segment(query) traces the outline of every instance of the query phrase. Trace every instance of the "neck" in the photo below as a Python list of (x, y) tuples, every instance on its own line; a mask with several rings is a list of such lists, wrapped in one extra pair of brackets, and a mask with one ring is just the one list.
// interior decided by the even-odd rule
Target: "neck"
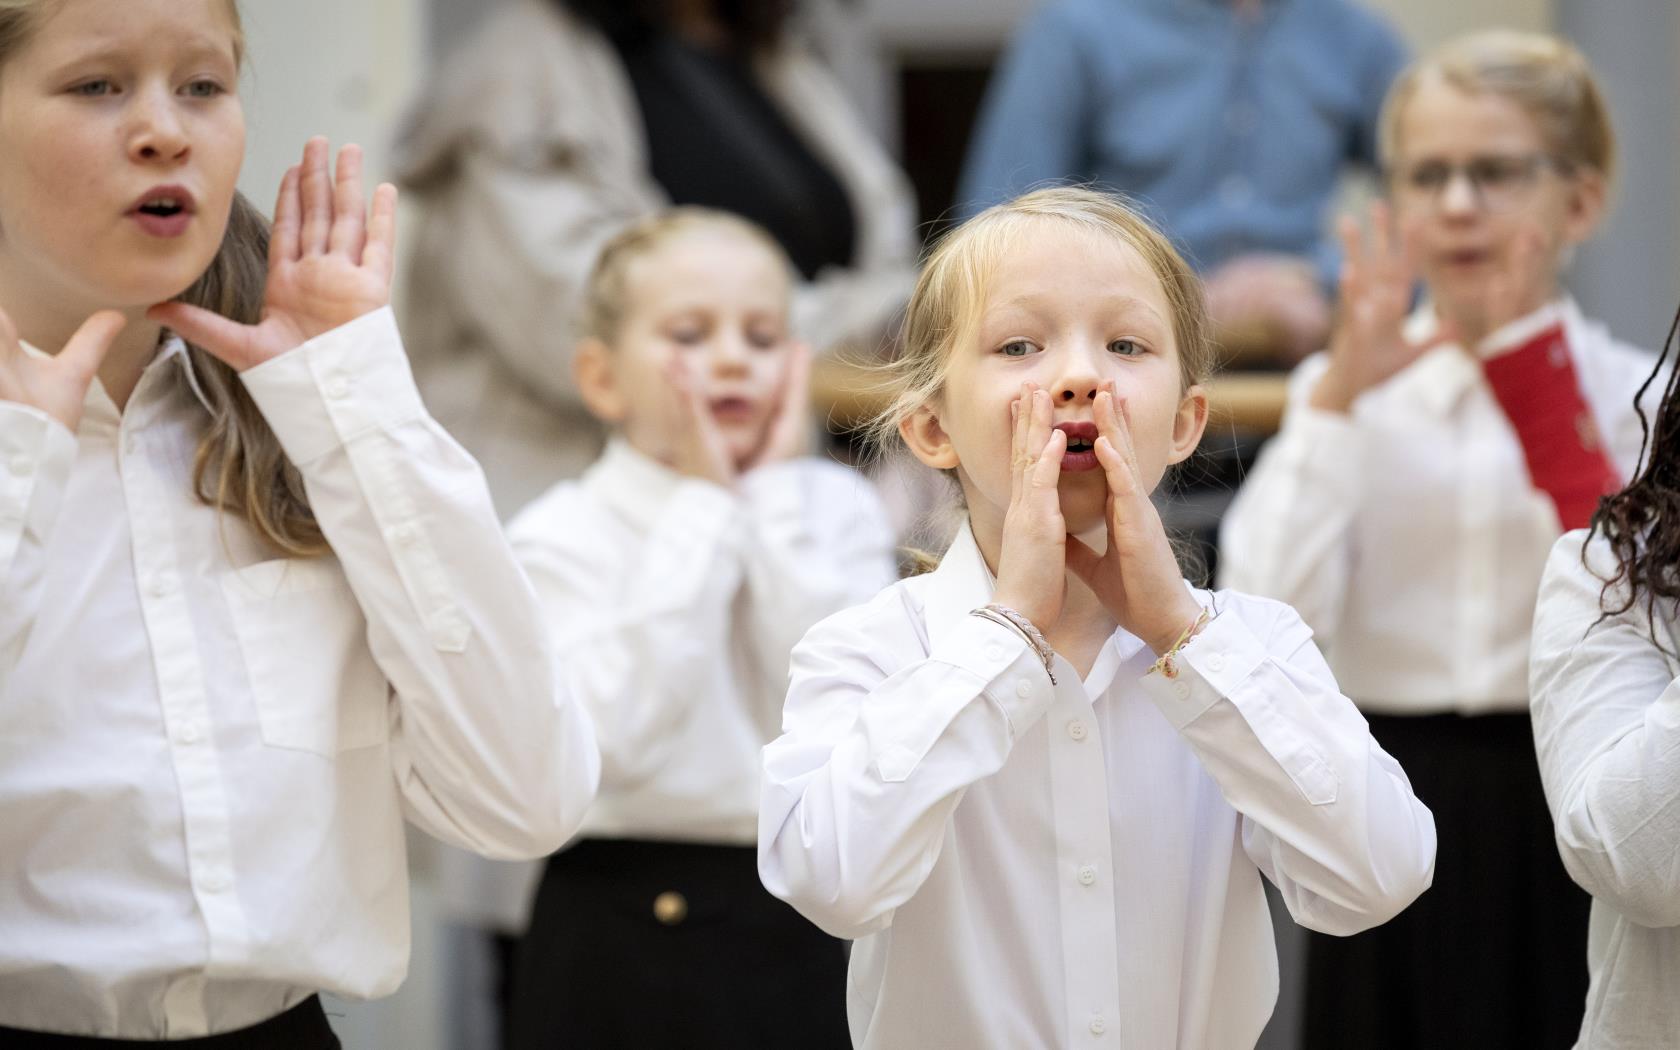
[[(1055, 625), (1039, 625), (1049, 643), (1083, 675), (1088, 674), (1103, 646), (1119, 625), (1117, 621), (1091, 589), (1075, 575), (1065, 571), (1066, 588), (1061, 617)], [(986, 514), (970, 515), (970, 526), (983, 559), (995, 578), (1001, 553), (1002, 517)], [(1100, 526), (1078, 537), (1100, 555), (1105, 550), (1107, 539), (1106, 528)]]
[(1477, 304), (1455, 306), (1437, 300), (1434, 311), (1442, 325), (1453, 329), (1464, 349), (1473, 349), (1481, 344), (1486, 338), (1505, 325), (1525, 317), (1560, 297), (1561, 289), (1554, 283), (1535, 290), (1524, 297), (1511, 309), (1496, 315)]
[[(11, 281), (0, 280), (0, 301), (15, 327), (21, 340), (48, 354), (59, 353), (85, 321), (101, 307), (70, 303), (66, 298), (48, 293), (36, 293)], [(121, 310), (129, 321), (114, 341), (98, 373), (98, 379), (107, 394), (119, 408), (124, 407), (146, 366), (155, 354), (162, 328), (145, 317), (146, 307), (134, 307)]]

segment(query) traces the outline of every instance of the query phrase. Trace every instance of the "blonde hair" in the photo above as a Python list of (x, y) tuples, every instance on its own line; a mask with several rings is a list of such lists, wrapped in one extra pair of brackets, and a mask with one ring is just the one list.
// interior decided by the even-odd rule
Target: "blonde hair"
[(884, 391), (892, 401), (865, 426), (876, 449), (887, 450), (897, 438), (899, 423), (943, 392), (952, 349), (974, 335), (994, 268), (1028, 224), (1054, 222), (1072, 231), (1111, 239), (1132, 248), (1161, 283), (1169, 306), (1183, 389), (1205, 381), (1213, 369), (1214, 355), (1202, 286), (1195, 273), (1163, 234), (1120, 196), (1069, 186), (1034, 191), (982, 212), (946, 235), (927, 255), (906, 308), (899, 355), (881, 370)]
[(1606, 104), (1584, 56), (1570, 44), (1553, 36), (1509, 30), (1485, 30), (1454, 38), (1413, 63), (1397, 79), (1386, 98), (1380, 122), (1379, 147), (1385, 166), (1393, 164), (1400, 147), (1400, 125), (1405, 107), (1425, 79), (1436, 79), (1468, 94), (1495, 94), (1518, 104), (1536, 123), (1548, 152), (1568, 170), (1590, 170), (1611, 181), (1615, 162), (1614, 134)]
[(633, 265), (682, 235), (705, 231), (732, 234), (754, 243), (766, 250), (789, 276), (790, 286), (794, 267), (780, 244), (765, 229), (735, 214), (702, 207), (684, 206), (664, 210), (634, 222), (607, 242), (601, 250), (584, 287), (581, 312), (580, 335), (611, 345), (631, 308), (629, 277)]
[[(196, 450), (193, 472), (194, 495), (220, 513), (239, 514), (268, 544), (287, 555), (318, 555), (330, 549), (307, 502), (302, 479), (233, 369), (200, 347), (188, 347), (194, 373), (211, 409), (211, 419)], [(267, 274), (268, 222), (244, 196), (236, 192), (221, 246), (206, 272), (176, 299), (251, 325), (259, 322)], [(26, 45), (59, 0), (0, 0), (0, 67)], [(243, 62), (245, 41), (237, 0), (224, 0), (234, 31), (235, 61)]]

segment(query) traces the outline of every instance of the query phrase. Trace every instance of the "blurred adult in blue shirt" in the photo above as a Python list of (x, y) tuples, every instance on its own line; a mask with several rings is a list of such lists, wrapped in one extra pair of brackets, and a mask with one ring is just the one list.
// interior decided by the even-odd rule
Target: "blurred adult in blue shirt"
[(1327, 233), (1326, 211), (1347, 166), (1376, 166), (1376, 132), (1383, 96), (1406, 59), (1404, 44), (1382, 18), (1348, 0), (1049, 0), (1025, 21), (994, 74), (969, 150), (957, 204), (963, 217), (1047, 182), (1092, 182), (1136, 197), (1203, 273), (1216, 323), (1236, 341), (1264, 340), (1293, 358), (1323, 347), (1340, 253)]

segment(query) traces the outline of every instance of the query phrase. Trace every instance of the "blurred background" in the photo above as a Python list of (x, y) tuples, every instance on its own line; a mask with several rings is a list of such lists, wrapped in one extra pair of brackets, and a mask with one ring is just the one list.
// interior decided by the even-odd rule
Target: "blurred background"
[[(1662, 0), (1367, 0), (1399, 29), (1414, 53), (1470, 28), (1500, 26), (1556, 32), (1572, 40), (1590, 59), (1608, 95), (1622, 159), (1610, 220), (1572, 266), (1568, 283), (1588, 315), (1603, 319), (1621, 339), (1647, 347), (1660, 346), (1680, 282), (1680, 5)], [(253, 199), (265, 203), (306, 137), (319, 133), (364, 144), (373, 174), (388, 172), (396, 133), (406, 105), (479, 21), (507, 0), (290, 0), (245, 5), (251, 57), (245, 94), (252, 136), (242, 186)], [(911, 179), (923, 235), (937, 231), (951, 208), (971, 128), (996, 58), (1020, 20), (1037, 5), (1028, 0), (827, 0), (807, 6), (802, 21), (870, 127)], [(410, 978), (398, 996), (373, 1004), (328, 1004), (346, 1046), (358, 1050), (477, 1050), (472, 1010), (460, 990), (478, 977), (439, 913), (431, 854), (415, 849), (414, 950)], [(1279, 926), (1282, 986), (1278, 1012), (1262, 1046), (1274, 1050), (1292, 1047), (1294, 972), (1299, 957), (1286, 923)], [(1352, 179), (1344, 204), (1370, 192)]]

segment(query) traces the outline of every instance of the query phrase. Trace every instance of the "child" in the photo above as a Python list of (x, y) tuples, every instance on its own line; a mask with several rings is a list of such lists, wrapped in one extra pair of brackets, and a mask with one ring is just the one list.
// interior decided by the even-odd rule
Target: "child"
[[(1680, 929), (1680, 870), (1674, 863), (1680, 828), (1680, 604), (1680, 522), (1673, 511), (1680, 499), (1680, 383), (1659, 365), (1651, 380), (1666, 385), (1643, 466), (1626, 490), (1604, 502), (1589, 530), (1572, 532), (1559, 539), (1547, 564), (1536, 611), (1531, 670), (1532, 713), (1540, 768), (1562, 857), (1571, 876), (1592, 895), (1591, 982), (1577, 1047), (1618, 1050), (1672, 1045), (1680, 1028)], [(1675, 349), (1678, 315), (1664, 351)]]
[[(1292, 603), (1321, 639), (1338, 678), (1436, 813), (1443, 857), (1432, 892), (1398, 921), (1356, 940), (1314, 939), (1309, 943), (1305, 1037), (1311, 1048), (1457, 1046), (1564, 1048), (1574, 1039), (1585, 981), (1586, 900), (1557, 863), (1526, 716), (1528, 647), (1537, 585), (1549, 549), (1562, 530), (1584, 526), (1600, 496), (1617, 488), (1639, 453), (1639, 426), (1631, 404), (1651, 361), (1585, 318), (1560, 287), (1559, 271), (1600, 220), (1613, 167), (1611, 126), (1584, 59), (1562, 41), (1528, 34), (1488, 31), (1450, 42), (1403, 74), (1386, 105), (1383, 142), (1390, 205), (1377, 209), (1368, 245), (1348, 223), (1341, 323), (1328, 353), (1305, 362), (1292, 379), (1293, 399), (1280, 435), (1268, 446), (1225, 520), (1221, 544), (1225, 583)], [(1408, 318), (1416, 263), (1426, 302)]]
[(1298, 922), (1346, 934), (1389, 919), (1428, 885), (1435, 848), (1432, 819), (1336, 685), (1299, 618), (1279, 602), (1189, 587), (1149, 498), (1168, 467), (1192, 454), (1206, 422), (1207, 323), (1196, 278), (1166, 240), (1118, 200), (1085, 190), (1043, 190), (986, 211), (946, 238), (926, 263), (906, 316), (901, 396), (885, 418), (924, 463), (956, 474), (969, 517), (938, 568), (816, 626), (795, 649), (782, 737), (766, 748), (759, 867), (764, 884), (835, 935), (856, 938), (850, 978), (851, 1035), (858, 1046), (1251, 1048), (1276, 997), (1276, 961), (1261, 875), (1277, 883)]
[(0, 4), (0, 419), (0, 711), (0, 1044), (9, 1048), (118, 1046), (208, 1036), (218, 1049), (337, 1047), (315, 992), (383, 996), (402, 981), (409, 948), (403, 817), (441, 838), (498, 857), (532, 856), (554, 848), (580, 821), (599, 768), (587, 715), (566, 697), (533, 595), (502, 537), (478, 467), (424, 413), (388, 309), (395, 192), (382, 186), (365, 211), (358, 150), (346, 146), (332, 175), (325, 140), (313, 140), (281, 184), (273, 231), (235, 193), (245, 132), (236, 87), (243, 44), (237, 8), (227, 0), (3, 0)]
[(516, 554), (534, 581), (575, 691), (595, 716), (603, 754), (602, 797), (585, 821), (582, 839), (548, 861), (517, 963), (511, 1027), (514, 1050), (621, 1046), (642, 1048), (845, 1047), (843, 948), (763, 891), (754, 862), (760, 750), (775, 734), (791, 648), (808, 627), (825, 615), (871, 596), (894, 577), (891, 528), (864, 478), (837, 465), (797, 456), (808, 425), (805, 353), (787, 331), (792, 269), (779, 247), (758, 228), (724, 213), (684, 208), (639, 222), (607, 244), (587, 285), (584, 337), (573, 364), (584, 404), (614, 432), (606, 452), (579, 482), (563, 482), (522, 512), (510, 527)]

